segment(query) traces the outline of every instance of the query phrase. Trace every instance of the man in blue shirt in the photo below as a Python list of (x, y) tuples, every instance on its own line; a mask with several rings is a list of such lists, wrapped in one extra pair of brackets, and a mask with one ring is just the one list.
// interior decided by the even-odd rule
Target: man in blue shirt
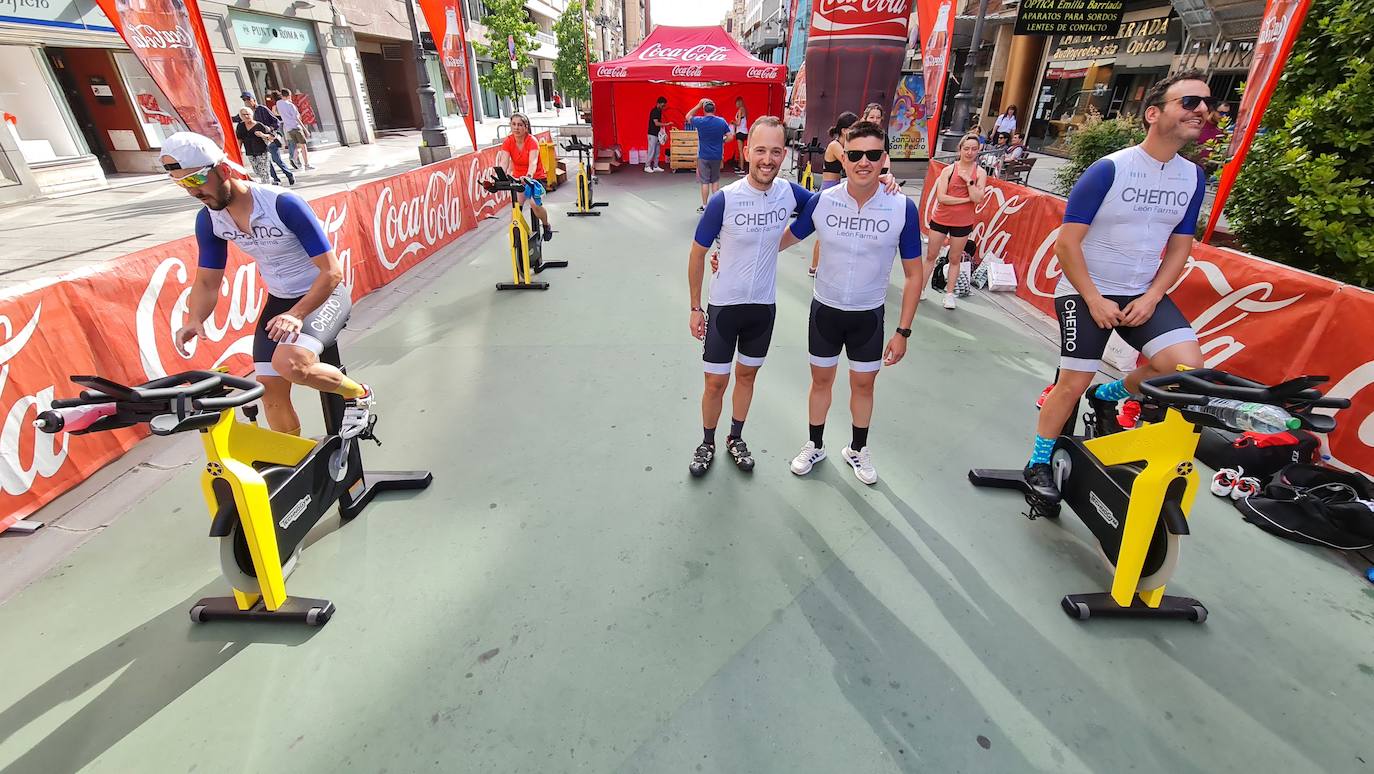
[[(698, 208), (698, 212), (704, 212), (706, 204), (712, 194), (719, 190), (719, 181), (725, 141), (732, 136), (731, 127), (725, 120), (715, 115), (715, 103), (709, 99), (703, 99), (686, 114), (686, 124), (698, 132), (697, 178), (701, 186), (701, 195), (702, 205)], [(703, 116), (695, 116), (698, 111), (704, 112)]]

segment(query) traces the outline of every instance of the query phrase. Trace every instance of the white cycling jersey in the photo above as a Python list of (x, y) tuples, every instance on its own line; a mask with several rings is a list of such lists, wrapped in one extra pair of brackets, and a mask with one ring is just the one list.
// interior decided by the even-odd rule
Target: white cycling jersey
[(905, 195), (878, 190), (861, 208), (850, 194), (847, 184), (841, 183), (814, 196), (790, 228), (794, 236), (802, 240), (814, 231), (819, 233), (820, 257), (814, 285), (814, 299), (832, 308), (850, 311), (872, 310), (884, 305), (894, 258), (898, 253), (903, 260), (919, 259), (921, 253), (920, 218), (916, 203)]
[(697, 226), (694, 242), (708, 249), (718, 238), (720, 243), (719, 270), (710, 283), (708, 300), (711, 305), (772, 304), (776, 303), (776, 273), (779, 243), (788, 223), (812, 197), (812, 193), (792, 182), (775, 179), (768, 191), (760, 191), (745, 178), (725, 186), (711, 197)]
[[(1177, 155), (1167, 162), (1159, 162), (1137, 145), (1117, 151), (1094, 162), (1074, 185), (1067, 202), (1064, 222), (1089, 225), (1082, 247), (1089, 276), (1101, 294), (1126, 296), (1146, 293), (1157, 274), (1167, 241), (1175, 234), (1194, 234), (1207, 179), (1201, 167)], [(1055, 296), (1079, 295), (1065, 275), (1060, 277)]]
[(307, 203), (298, 195), (278, 187), (248, 183), (254, 204), (250, 222), (250, 233), (242, 232), (227, 210), (202, 209), (197, 216), (196, 233), (199, 249), (198, 266), (222, 270), (227, 262), (227, 244), (231, 241), (253, 259), (270, 294), (279, 298), (291, 299), (306, 295), (320, 273), (313, 258), (332, 249), (322, 225)]

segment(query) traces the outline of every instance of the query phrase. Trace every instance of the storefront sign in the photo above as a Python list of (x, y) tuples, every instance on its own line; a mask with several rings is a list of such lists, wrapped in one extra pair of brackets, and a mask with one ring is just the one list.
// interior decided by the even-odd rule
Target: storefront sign
[(1124, 13), (1124, 0), (1023, 0), (1018, 10), (1014, 35), (1049, 35), (1058, 34), (1115, 36), (1118, 32)]
[(72, 29), (83, 29), (102, 32), (115, 32), (114, 26), (96, 5), (95, 0), (0, 0), (0, 22), (5, 22)]
[(241, 48), (290, 53), (319, 53), (311, 24), (289, 19), (230, 11), (230, 16), (236, 38)]
[(337, 48), (356, 48), (356, 37), (354, 32), (351, 27), (335, 25), (331, 27), (330, 36), (331, 45)]
[(1137, 57), (1153, 55), (1169, 56), (1174, 52), (1170, 32), (1171, 26), (1168, 8), (1160, 8), (1157, 16), (1125, 22), (1115, 34), (1091, 36), (1075, 35), (1064, 36), (1056, 39), (1049, 61), (1087, 60), (1122, 57)]

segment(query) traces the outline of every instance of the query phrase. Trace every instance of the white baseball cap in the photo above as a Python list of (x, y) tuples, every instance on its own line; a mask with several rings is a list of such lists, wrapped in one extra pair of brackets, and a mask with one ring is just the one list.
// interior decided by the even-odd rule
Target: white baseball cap
[(168, 171), (179, 169), (194, 170), (224, 162), (236, 171), (247, 175), (247, 169), (229, 159), (227, 154), (221, 146), (210, 138), (200, 134), (187, 131), (175, 133), (162, 141), (161, 155), (175, 159), (175, 165), (164, 164), (164, 168)]

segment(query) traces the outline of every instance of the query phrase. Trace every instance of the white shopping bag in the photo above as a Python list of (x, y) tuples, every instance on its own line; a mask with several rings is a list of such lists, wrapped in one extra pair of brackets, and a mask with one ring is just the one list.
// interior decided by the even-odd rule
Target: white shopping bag
[(1105, 352), (1102, 359), (1106, 363), (1123, 372), (1129, 372), (1135, 369), (1139, 361), (1139, 352), (1128, 344), (1114, 331), (1111, 335)]
[(995, 291), (1015, 291), (1017, 287), (1017, 280), (1014, 267), (1010, 264), (999, 262), (990, 263), (988, 275), (988, 289)]

